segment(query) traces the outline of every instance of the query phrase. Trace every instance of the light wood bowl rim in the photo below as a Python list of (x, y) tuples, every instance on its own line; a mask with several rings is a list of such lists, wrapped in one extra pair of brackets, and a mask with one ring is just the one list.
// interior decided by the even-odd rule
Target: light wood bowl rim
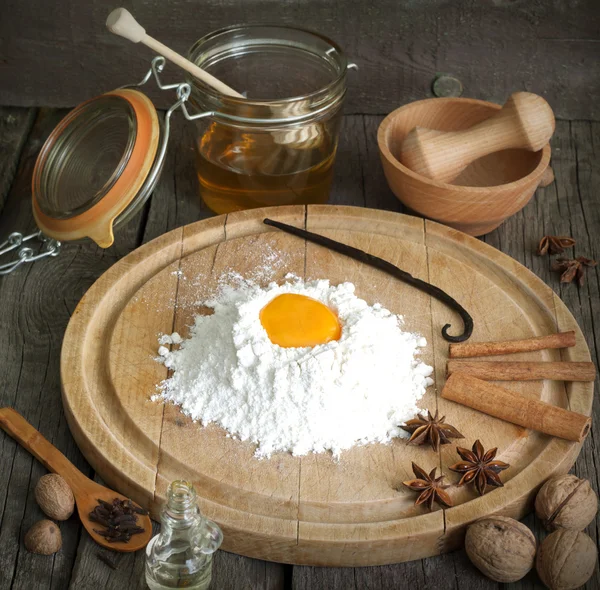
[(466, 186), (442, 182), (428, 178), (415, 172), (401, 163), (391, 152), (388, 139), (391, 132), (390, 128), (398, 117), (402, 116), (407, 110), (418, 104), (446, 102), (445, 103), (463, 102), (474, 105), (485, 106), (498, 110), (502, 108), (501, 105), (491, 102), (477, 99), (456, 97), (447, 97), (443, 98), (430, 98), (411, 102), (396, 109), (387, 115), (378, 128), (377, 139), (380, 155), (393, 166), (397, 173), (410, 177), (426, 185), (447, 190), (464, 191), (468, 193), (483, 194), (487, 193), (491, 190), (502, 190), (511, 191), (517, 189), (523, 190), (540, 179), (550, 162), (551, 152), (550, 144), (546, 144), (542, 150), (542, 156), (537, 166), (529, 174), (518, 180), (506, 184), (487, 186)]

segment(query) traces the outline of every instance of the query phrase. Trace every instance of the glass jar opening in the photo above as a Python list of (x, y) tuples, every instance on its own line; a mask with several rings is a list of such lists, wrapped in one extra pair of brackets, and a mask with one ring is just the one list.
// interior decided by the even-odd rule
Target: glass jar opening
[(346, 57), (337, 44), (322, 35), (298, 28), (269, 25), (247, 25), (231, 27), (214, 32), (200, 39), (190, 50), (188, 58), (205, 70), (242, 94), (245, 98), (226, 96), (197, 80), (190, 77), (188, 81), (192, 84), (192, 100), (199, 110), (215, 112), (215, 119), (221, 113), (235, 116), (244, 124), (273, 121), (294, 123), (324, 116), (339, 107), (344, 96), (347, 65)]

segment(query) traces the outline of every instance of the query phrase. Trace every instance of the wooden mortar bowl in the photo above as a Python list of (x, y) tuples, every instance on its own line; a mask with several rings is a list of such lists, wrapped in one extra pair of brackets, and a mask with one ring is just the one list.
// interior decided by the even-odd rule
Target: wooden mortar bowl
[(426, 217), (440, 222), (474, 236), (480, 236), (493, 230), (509, 217), (524, 207), (532, 197), (550, 161), (551, 150), (549, 144), (537, 152), (518, 149), (505, 150), (488, 155), (471, 163), (451, 184), (432, 180), (414, 172), (402, 164), (397, 158), (400, 146), (406, 135), (416, 126), (445, 131), (453, 131), (468, 128), (493, 115), (502, 106), (489, 102), (465, 98), (434, 98), (414, 102), (399, 108), (388, 115), (381, 124), (378, 131), (378, 143), (386, 179), (395, 196), (410, 209)]

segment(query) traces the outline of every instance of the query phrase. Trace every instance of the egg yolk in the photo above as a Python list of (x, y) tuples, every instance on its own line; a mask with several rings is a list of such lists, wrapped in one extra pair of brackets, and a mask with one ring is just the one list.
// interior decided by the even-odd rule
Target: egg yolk
[(282, 294), (270, 301), (260, 312), (260, 320), (272, 343), (286, 348), (297, 347), (311, 347), (327, 343), (333, 340), (338, 340), (341, 336), (341, 326), (337, 315), (328, 307), (315, 299), (299, 294)]

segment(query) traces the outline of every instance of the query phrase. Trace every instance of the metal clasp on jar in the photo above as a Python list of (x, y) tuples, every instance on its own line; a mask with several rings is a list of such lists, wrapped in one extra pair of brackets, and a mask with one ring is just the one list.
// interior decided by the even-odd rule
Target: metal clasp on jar
[[(4, 242), (0, 243), (0, 256), (13, 252), (17, 256), (8, 263), (0, 264), (0, 275), (7, 275), (26, 262), (32, 262), (50, 256), (57, 256), (60, 252), (61, 244), (59, 241), (46, 237), (39, 231), (25, 236), (19, 232), (12, 232)], [(41, 247), (37, 249), (22, 244), (36, 239)]]

